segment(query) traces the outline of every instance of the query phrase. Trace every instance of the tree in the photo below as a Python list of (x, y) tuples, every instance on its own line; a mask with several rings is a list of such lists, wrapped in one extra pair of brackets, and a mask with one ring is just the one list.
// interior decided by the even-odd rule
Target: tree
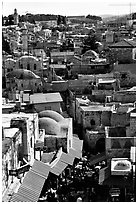
[(13, 15), (10, 15), (8, 16), (9, 20), (9, 25), (14, 25), (14, 20)]
[(102, 21), (102, 18), (100, 16), (90, 15), (90, 14), (85, 17), (96, 21)]
[(93, 50), (97, 52), (98, 52), (98, 44), (96, 43), (98, 40), (96, 36), (95, 32), (91, 31), (88, 36), (88, 37), (84, 39), (82, 53), (83, 55), (86, 51), (91, 50)]
[(6, 41), (2, 33), (2, 50), (3, 50), (9, 54), (11, 54), (10, 46), (8, 41)]
[(60, 25), (62, 20), (60, 15), (58, 15), (57, 21), (57, 25)]

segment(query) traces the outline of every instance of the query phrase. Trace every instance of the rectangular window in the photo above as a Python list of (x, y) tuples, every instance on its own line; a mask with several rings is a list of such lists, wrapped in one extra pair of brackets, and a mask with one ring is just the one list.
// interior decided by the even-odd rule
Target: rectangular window
[(33, 147), (32, 143), (33, 145), (32, 140), (32, 136), (30, 139), (30, 145), (31, 149)]
[(30, 64), (27, 64), (27, 70), (30, 70)]
[(36, 70), (36, 64), (34, 64), (34, 70)]

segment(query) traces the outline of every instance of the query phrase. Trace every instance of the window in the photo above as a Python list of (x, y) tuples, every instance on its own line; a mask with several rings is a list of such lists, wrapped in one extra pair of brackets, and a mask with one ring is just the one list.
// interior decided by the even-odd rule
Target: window
[(125, 73), (123, 74), (122, 74), (121, 78), (123, 79), (127, 78), (127, 74)]
[(35, 83), (35, 86), (37, 86), (37, 83)]
[(95, 122), (92, 118), (90, 122), (92, 127), (93, 126), (95, 125)]
[(23, 69), (23, 64), (20, 64), (20, 68)]
[(30, 64), (27, 64), (27, 70), (30, 70)]
[(34, 64), (34, 70), (36, 70), (36, 64)]
[(10, 69), (8, 67), (7, 72), (10, 72)]
[(23, 87), (23, 84), (21, 84), (21, 87)]
[(32, 136), (30, 139), (30, 146), (32, 149), (33, 144), (32, 146), (33, 143), (32, 142)]

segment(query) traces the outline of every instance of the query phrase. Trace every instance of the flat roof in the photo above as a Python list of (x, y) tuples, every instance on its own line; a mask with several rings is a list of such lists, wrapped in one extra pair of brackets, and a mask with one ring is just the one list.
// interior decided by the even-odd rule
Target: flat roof
[(115, 80), (117, 79), (105, 79), (107, 80), (103, 79), (99, 79), (99, 82), (97, 83), (102, 84), (108, 84), (106, 83), (111, 84), (117, 81)]
[(20, 112), (22, 113), (16, 113), (6, 114), (2, 114), (2, 126), (5, 127), (10, 127), (10, 123), (12, 118), (22, 118), (23, 117), (31, 120), (35, 120), (33, 119), (39, 114), (35, 113), (28, 113), (30, 114), (26, 113)]
[(59, 92), (55, 93), (45, 93), (47, 94), (39, 93), (31, 95), (30, 94), (30, 99), (31, 103), (39, 103), (37, 104), (41, 103), (45, 103), (56, 102), (62, 102), (63, 101), (61, 96)]
[(112, 107), (107, 107), (106, 105), (106, 107), (98, 105), (90, 105), (88, 106), (80, 106), (81, 109), (85, 112), (98, 111), (112, 111)]
[(19, 130), (19, 128), (5, 128), (3, 129), (4, 133), (4, 136), (7, 138), (13, 138), (15, 135)]

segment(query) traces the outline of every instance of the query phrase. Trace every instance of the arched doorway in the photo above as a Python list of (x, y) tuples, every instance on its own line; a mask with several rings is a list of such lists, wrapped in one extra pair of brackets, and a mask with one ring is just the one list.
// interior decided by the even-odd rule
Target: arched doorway
[(96, 142), (96, 146), (95, 147), (97, 152), (101, 153), (105, 151), (105, 138), (101, 138)]

